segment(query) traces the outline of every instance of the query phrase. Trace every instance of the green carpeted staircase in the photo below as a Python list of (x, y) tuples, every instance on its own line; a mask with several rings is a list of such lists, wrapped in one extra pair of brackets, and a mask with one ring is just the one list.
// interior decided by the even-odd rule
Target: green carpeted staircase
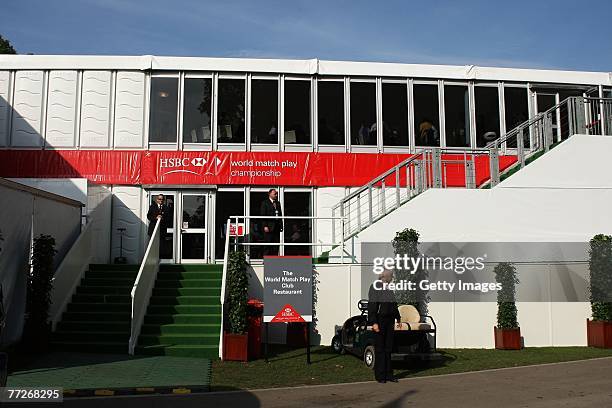
[(51, 347), (57, 350), (71, 351), (116, 353), (127, 354), (130, 331), (131, 299), (130, 294), (140, 265), (112, 265), (92, 264), (84, 276), (55, 331), (52, 336)]
[(221, 320), (221, 308), (219, 300), (223, 265), (161, 265), (149, 304), (137, 345), (136, 354), (160, 355), (217, 358)]

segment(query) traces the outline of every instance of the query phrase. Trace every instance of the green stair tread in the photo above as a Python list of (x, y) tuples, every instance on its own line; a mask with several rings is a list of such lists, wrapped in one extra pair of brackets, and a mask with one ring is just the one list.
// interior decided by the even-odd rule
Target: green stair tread
[(89, 270), (94, 270), (115, 271), (138, 271), (140, 268), (140, 264), (89, 264)]

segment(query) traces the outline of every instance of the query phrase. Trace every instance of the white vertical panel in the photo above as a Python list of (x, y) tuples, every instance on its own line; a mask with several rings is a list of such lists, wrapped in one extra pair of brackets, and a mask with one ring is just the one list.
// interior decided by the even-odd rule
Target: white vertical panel
[(111, 71), (85, 71), (83, 75), (81, 113), (80, 144), (83, 147), (109, 147), (109, 130), (111, 95)]
[(115, 102), (115, 122), (114, 139), (115, 147), (142, 147), (143, 143), (143, 121), (144, 101), (145, 75), (141, 72), (135, 72), (125, 71), (117, 73), (117, 78)]
[(126, 228), (123, 237), (123, 254), (127, 259), (129, 263), (140, 263), (141, 249), (140, 243), (142, 227), (142, 221), (140, 217), (141, 211), (141, 188), (133, 186), (113, 186), (112, 191), (112, 241), (111, 260), (120, 255), (120, 236), (117, 228)]
[(9, 91), (10, 75), (9, 71), (0, 71), (0, 146), (6, 146), (8, 143), (8, 126), (10, 109), (9, 108)]
[(94, 230), (94, 251), (92, 263), (109, 263), (111, 240), (111, 213), (112, 215), (111, 205), (112, 198), (110, 186), (93, 184), (93, 183), (88, 184), (87, 201), (87, 212), (90, 218), (89, 221), (93, 223), (92, 227)]
[(77, 71), (51, 71), (49, 74), (49, 86), (47, 104), (47, 115), (46, 142), (48, 146), (57, 147), (75, 147), (75, 117), (77, 98), (76, 92), (77, 88)]
[(42, 118), (43, 80), (43, 71), (17, 71), (15, 78), (15, 90), (13, 107), (14, 111), (12, 123), (12, 128), (11, 145), (18, 147), (30, 147), (43, 146), (41, 132)]

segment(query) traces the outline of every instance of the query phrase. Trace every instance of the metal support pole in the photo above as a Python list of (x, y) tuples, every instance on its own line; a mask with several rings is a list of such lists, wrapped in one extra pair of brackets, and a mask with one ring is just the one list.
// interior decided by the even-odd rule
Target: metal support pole
[(395, 178), (396, 202), (396, 209), (400, 207), (400, 187), (401, 189), (400, 182), (400, 168), (396, 166), (395, 173)]
[(548, 152), (552, 143), (553, 139), (552, 115), (552, 114), (553, 113), (549, 113), (545, 115), (544, 128), (544, 147), (546, 152)]
[(524, 129), (525, 128), (521, 127), (517, 135), (517, 151), (518, 159), (521, 168), (525, 167), (525, 163), (524, 144)]
[(490, 182), (491, 188), (495, 186), (500, 183), (499, 166), (499, 156), (497, 144), (495, 146), (489, 149), (489, 153), (490, 175)]
[(585, 106), (585, 102), (584, 97), (577, 97), (573, 100), (575, 100), (575, 108), (576, 126), (575, 130), (577, 134), (586, 134), (586, 129)]
[(369, 221), (368, 225), (371, 225), (373, 222), (373, 207), (372, 186), (370, 185), (368, 185), (368, 213)]
[(312, 323), (308, 322), (307, 323), (306, 331), (307, 330), (306, 336), (306, 340), (307, 344), (306, 343), (307, 351), (307, 364), (311, 365), (311, 353), (310, 338), (310, 334), (311, 324)]
[(474, 170), (473, 155), (469, 158), (466, 157), (465, 162), (465, 166), (466, 188), (471, 189), (475, 188), (476, 186), (475, 174)]
[(432, 168), (433, 176), (432, 182), (434, 188), (442, 188), (442, 182), (441, 153), (440, 148), (432, 148)]

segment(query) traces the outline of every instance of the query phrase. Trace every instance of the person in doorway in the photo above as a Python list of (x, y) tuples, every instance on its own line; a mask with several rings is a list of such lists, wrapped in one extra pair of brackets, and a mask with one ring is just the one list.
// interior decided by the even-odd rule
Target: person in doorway
[(149, 209), (147, 215), (147, 219), (149, 220), (148, 233), (150, 237), (153, 233), (157, 219), (161, 220), (160, 223), (160, 233), (162, 236), (165, 235), (166, 225), (166, 217), (168, 213), (168, 209), (165, 203), (165, 199), (163, 194), (160, 194), (155, 197), (155, 201), (151, 205)]
[(391, 363), (391, 353), (393, 349), (394, 335), (394, 330), (397, 324), (398, 328), (401, 320), (394, 293), (383, 285), (386, 283), (391, 283), (394, 273), (390, 270), (384, 270), (379, 276), (379, 282), (375, 282), (370, 286), (368, 297), (368, 325), (372, 325), (372, 329), (375, 333), (375, 357), (374, 370), (375, 378), (379, 383), (392, 382), (398, 382), (397, 378), (393, 376), (393, 371)]
[[(283, 224), (281, 219), (276, 219), (266, 218), (262, 220), (262, 225), (264, 240), (265, 243), (276, 243), (276, 245), (264, 245), (264, 255), (278, 255), (279, 250), (280, 234), (283, 229)], [(278, 193), (276, 189), (273, 188), (268, 191), (268, 198), (261, 203), (260, 210), (260, 215), (268, 217), (282, 217), (281, 203), (278, 200)]]

